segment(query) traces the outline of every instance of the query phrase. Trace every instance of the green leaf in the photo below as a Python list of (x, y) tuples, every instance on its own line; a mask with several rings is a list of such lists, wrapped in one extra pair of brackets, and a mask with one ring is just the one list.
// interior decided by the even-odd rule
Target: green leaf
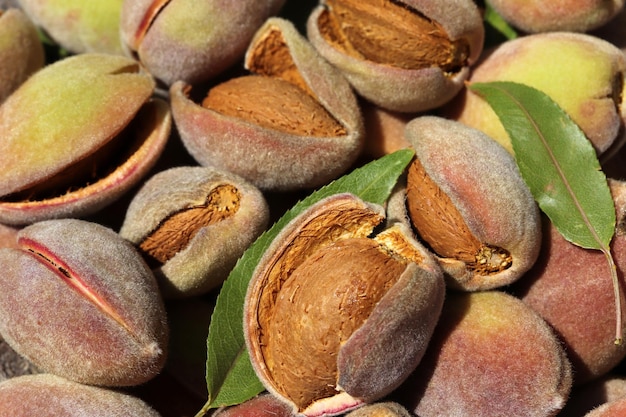
[(292, 208), (266, 232), (256, 240), (242, 256), (223, 285), (217, 300), (211, 320), (207, 342), (207, 373), (206, 377), (209, 396), (207, 403), (198, 415), (202, 415), (211, 408), (238, 404), (256, 395), (264, 389), (254, 372), (245, 345), (243, 330), (243, 307), (246, 291), (253, 272), (260, 259), (280, 230), (295, 217), (316, 202), (331, 195), (346, 192), (350, 192), (369, 202), (383, 204), (388, 198), (399, 177), (404, 171), (414, 154), (412, 150), (405, 149), (383, 157), (355, 170), (313, 193)]
[(484, 20), (486, 24), (490, 27), (494, 29), (507, 40), (511, 40), (518, 37), (516, 30), (511, 27), (505, 19), (497, 12), (493, 8), (489, 3), (486, 3), (484, 15)]
[(485, 99), (496, 113), (510, 138), (518, 167), (540, 208), (549, 218), (565, 239), (584, 248), (601, 250), (606, 258), (613, 283), (616, 320), (615, 341), (618, 345), (622, 343), (622, 320), (620, 288), (616, 267), (610, 249), (610, 243), (614, 234), (616, 222), (616, 210), (606, 177), (602, 171), (595, 150), (580, 128), (557, 103), (544, 93), (527, 85), (511, 82), (471, 83), (470, 88)]
[(616, 218), (615, 208), (606, 177), (602, 171), (594, 148), (576, 123), (545, 93), (526, 85), (510, 82), (472, 83), (470, 88), (486, 100), (498, 116), (510, 138), (520, 171), (543, 212), (549, 217), (555, 226), (567, 240), (584, 248), (601, 250), (609, 245), (614, 233)]

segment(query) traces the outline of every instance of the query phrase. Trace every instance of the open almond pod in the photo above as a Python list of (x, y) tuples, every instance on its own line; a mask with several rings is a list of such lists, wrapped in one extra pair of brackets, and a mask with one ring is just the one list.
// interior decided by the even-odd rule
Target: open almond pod
[(166, 298), (197, 296), (208, 292), (221, 285), (245, 250), (266, 228), (269, 221), (269, 207), (263, 195), (258, 189), (236, 175), (209, 167), (176, 167), (159, 172), (145, 182), (135, 195), (130, 203), (119, 234), (133, 243), (151, 266), (159, 283), (161, 291)]
[(138, 182), (156, 162), (169, 138), (171, 123), (169, 108), (165, 101), (151, 98), (156, 84), (151, 76), (140, 71), (139, 65), (129, 58), (103, 54), (82, 54), (61, 60), (42, 69), (30, 78), (0, 106), (0, 130), (4, 133), (0, 145), (0, 222), (10, 224), (26, 224), (51, 218), (84, 216), (95, 212), (114, 201)]
[(389, 205), (390, 217), (410, 223), (421, 241), (434, 253), (444, 271), (448, 286), (460, 290), (471, 291), (492, 289), (508, 285), (520, 278), (536, 262), (541, 246), (541, 220), (539, 209), (512, 156), (498, 143), (480, 131), (457, 122), (434, 116), (420, 116), (407, 124), (405, 135), (417, 155), (407, 170), (405, 194), (400, 191), (393, 196)]
[(351, 194), (336, 194), (318, 202), (293, 219), (276, 237), (257, 265), (249, 285), (244, 306), (244, 336), (253, 367), (268, 391), (292, 407), (294, 411), (307, 416), (336, 415), (384, 397), (401, 384), (419, 363), (429, 342), (443, 305), (445, 286), (441, 270), (432, 256), (412, 238), (410, 230), (401, 222), (378, 231), (385, 218), (383, 208), (363, 201)]
[(307, 35), (313, 46), (331, 63), (341, 70), (358, 94), (377, 105), (390, 110), (406, 112), (420, 112), (438, 107), (450, 100), (460, 91), (469, 75), (469, 69), (482, 53), (484, 38), (484, 27), (481, 15), (473, 0), (441, 0), (437, 1), (413, 0), (325, 0), (310, 14), (307, 25)]
[(246, 54), (245, 65), (251, 75), (231, 79), (212, 88), (200, 103), (191, 97), (206, 95), (192, 93), (192, 86), (182, 81), (174, 83), (170, 89), (172, 113), (182, 140), (190, 154), (202, 165), (208, 165), (237, 174), (263, 190), (283, 191), (317, 187), (339, 176), (347, 170), (357, 158), (363, 146), (363, 125), (360, 110), (353, 92), (343, 76), (322, 58), (289, 21), (271, 17), (257, 32)]

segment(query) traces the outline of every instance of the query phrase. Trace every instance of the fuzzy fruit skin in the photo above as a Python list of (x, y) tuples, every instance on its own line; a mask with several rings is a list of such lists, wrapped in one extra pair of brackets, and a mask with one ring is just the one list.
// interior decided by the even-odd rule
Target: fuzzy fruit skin
[(626, 7), (624, 7), (618, 15), (609, 22), (596, 30), (590, 32), (591, 35), (596, 36), (613, 44), (626, 53)]
[(172, 115), (186, 149), (200, 165), (210, 166), (237, 174), (264, 191), (290, 191), (318, 187), (338, 177), (353, 165), (363, 148), (364, 131), (362, 118), (354, 93), (341, 73), (322, 58), (292, 24), (282, 19), (275, 18), (267, 21), (255, 35), (255, 41), (269, 31), (280, 31), (298, 71), (319, 102), (347, 130), (344, 136), (311, 137), (304, 132), (300, 135), (287, 133), (248, 122), (239, 118), (231, 117), (201, 106), (190, 98), (191, 85), (181, 81), (174, 83), (170, 89)]
[[(127, 386), (140, 384), (154, 377), (163, 367), (166, 355), (168, 332), (164, 307), (154, 276), (133, 246), (112, 230), (98, 224), (80, 220), (64, 219), (37, 223), (23, 229), (18, 234), (19, 249), (0, 249), (0, 256), (3, 272), (0, 278), (0, 333), (10, 346), (42, 370), (82, 383), (106, 386)], [(60, 270), (36, 253), (42, 254), (57, 265)]]
[(265, 393), (240, 404), (219, 410), (214, 415), (214, 417), (261, 417), (265, 416), (282, 417), (295, 417), (297, 416), (289, 406), (272, 395)]
[(526, 32), (530, 33), (564, 31), (575, 32), (586, 32), (604, 25), (619, 13), (624, 7), (624, 0), (554, 0), (549, 2), (538, 0), (493, 0), (489, 3), (502, 17), (514, 26)]
[[(555, 32), (525, 36), (500, 44), (475, 66), (469, 82), (513, 81), (526, 84), (540, 90), (552, 98), (580, 127), (591, 142), (599, 155), (606, 153), (605, 157), (619, 148), (625, 140), (624, 124), (626, 119), (626, 106), (622, 105), (626, 84), (624, 80), (626, 72), (626, 55), (614, 45), (597, 37), (577, 33)], [(465, 90), (446, 107), (444, 115), (485, 132), (513, 153), (509, 138), (498, 118), (487, 102), (469, 90)]]
[(398, 392), (407, 408), (421, 417), (446, 416), (454, 417), (469, 416), (484, 416), (503, 417), (510, 416), (545, 417), (554, 416), (564, 406), (571, 387), (571, 366), (558, 339), (544, 320), (519, 299), (498, 290), (472, 293), (448, 292), (441, 318), (425, 356), (416, 370)]
[(16, 241), (16, 236), (19, 230), (19, 228), (14, 227), (2, 224), (0, 224), (0, 248), (9, 247), (13, 248), (17, 248)]
[[(564, 342), (575, 370), (575, 383), (580, 384), (596, 378), (608, 372), (626, 356), (626, 347), (614, 345), (615, 333), (615, 314), (613, 300), (613, 289), (605, 257), (601, 253), (580, 248), (566, 241), (553, 226), (546, 224), (545, 248), (536, 265), (519, 283), (519, 288), (514, 290), (528, 305), (544, 317), (556, 330)], [(612, 245), (614, 253), (626, 251), (626, 241), (623, 236), (618, 236)], [(618, 258), (618, 271), (622, 271), (623, 255)], [(576, 303), (568, 303), (574, 299)]]
[[(52, 218), (84, 216), (96, 212), (119, 198), (142, 179), (154, 165), (165, 147), (171, 130), (170, 108), (164, 100), (150, 98), (155, 89), (155, 81), (150, 75), (141, 71), (136, 61), (125, 57), (105, 54), (78, 54), (53, 63), (40, 70), (20, 86), (0, 107), (0, 129), (6, 133), (0, 145), (0, 163), (4, 167), (0, 174), (0, 222), (15, 225), (23, 225)], [(31, 198), (26, 190), (36, 187), (43, 187), (60, 179), (64, 183), (86, 175), (68, 171), (82, 162), (95, 160), (93, 166), (103, 173), (80, 184), (69, 184), (55, 194)], [(119, 145), (116, 153), (98, 157), (100, 151), (112, 143)], [(25, 191), (25, 196), (11, 200), (11, 195)], [(123, 143), (115, 142), (121, 136)]]
[[(450, 287), (470, 291), (492, 289), (510, 284), (518, 279), (533, 265), (539, 253), (541, 241), (541, 222), (538, 208), (530, 191), (524, 182), (513, 158), (505, 149), (481, 132), (454, 121), (434, 116), (422, 116), (414, 119), (406, 125), (405, 135), (416, 153), (416, 157), (424, 168), (427, 174), (443, 193), (448, 196), (471, 233), (480, 243), (502, 248), (511, 254), (512, 264), (506, 269), (489, 274), (473, 271), (463, 260), (437, 255), (446, 275), (447, 283)], [(437, 196), (426, 196), (411, 192), (412, 184), (407, 183), (407, 205), (410, 213), (412, 205), (426, 207), (432, 205)], [(419, 235), (421, 225), (414, 224)], [(433, 237), (436, 241), (441, 236), (435, 233)], [(441, 240), (446, 247), (452, 245)], [(445, 227), (445, 221), (438, 227)], [(429, 246), (436, 246), (434, 240)]]
[(584, 417), (618, 417), (622, 416), (626, 414), (626, 398), (621, 398), (606, 403), (601, 405), (587, 413)]
[(379, 403), (369, 404), (362, 407), (347, 414), (346, 417), (411, 417), (410, 413), (401, 405), (399, 403), (391, 402), (381, 402)]
[[(563, 341), (574, 368), (574, 383), (578, 385), (606, 374), (626, 357), (626, 347), (614, 345), (616, 323), (615, 322), (614, 291), (606, 258), (601, 252), (581, 248), (565, 240), (553, 225), (544, 219), (543, 249), (536, 264), (512, 289), (520, 298), (543, 317), (555, 330)], [(610, 248), (623, 286), (623, 274), (626, 263), (626, 236), (622, 227), (618, 226)], [(618, 225), (622, 224), (626, 207), (626, 182), (612, 180), (610, 184), (617, 211)], [(626, 325), (622, 324), (622, 330), (626, 332)], [(622, 287), (622, 298), (625, 291)]]
[(559, 414), (559, 417), (582, 417), (593, 409), (606, 403), (621, 399), (626, 397), (626, 378), (616, 372), (607, 374), (580, 386), (573, 386), (570, 396), (565, 406)]
[[(176, 0), (160, 5), (154, 0), (124, 0), (121, 13), (121, 36), (128, 53), (136, 55), (149, 72), (169, 86), (179, 79), (190, 84), (201, 83), (217, 76), (242, 58), (253, 35), (266, 19), (279, 11), (286, 0), (249, 0), (233, 2), (216, 0), (198, 2), (193, 0)], [(159, 13), (153, 21), (149, 17), (156, 9)]]
[(82, 54), (58, 61), (38, 72), (19, 88), (0, 108), (0, 128), (11, 133), (5, 136), (1, 147), (4, 171), (0, 179), (0, 195), (4, 196), (22, 189), (43, 178), (50, 177), (62, 167), (68, 166), (76, 160), (85, 157), (110, 140), (112, 133), (119, 131), (127, 124), (154, 90), (154, 80), (147, 75), (139, 73), (136, 62), (124, 57), (116, 57), (100, 54)]
[(361, 105), (365, 127), (365, 148), (363, 154), (366, 158), (376, 159), (401, 149), (409, 148), (410, 144), (404, 136), (404, 130), (407, 123), (418, 115), (410, 113), (391, 112), (373, 104), (363, 101)]
[(31, 20), (21, 10), (13, 8), (5, 11), (0, 10), (0, 60), (3, 64), (0, 68), (0, 104), (31, 75), (44, 66), (44, 51), (35, 27)]
[[(137, 245), (171, 215), (187, 207), (202, 204), (210, 191), (221, 185), (230, 185), (236, 187), (241, 196), (235, 213), (219, 222), (203, 226), (189, 243), (165, 263), (153, 268), (165, 298), (180, 298), (204, 294), (219, 286), (226, 278), (238, 259), (252, 242), (265, 230), (269, 222), (269, 208), (264, 197), (258, 189), (239, 176), (209, 167), (176, 167), (158, 173), (146, 181), (130, 203), (119, 234)], [(192, 224), (187, 224), (189, 231), (197, 227)]]
[(74, 53), (102, 53), (122, 55), (123, 51), (119, 35), (120, 27), (120, 14), (123, 0), (105, 0), (89, 2), (78, 0), (19, 0), (20, 5), (37, 26), (45, 30), (48, 35), (62, 47)]
[(29, 417), (37, 415), (44, 415), (60, 417), (81, 417), (85, 416), (100, 417), (159, 417), (161, 415), (141, 400), (130, 395), (98, 387), (79, 384), (51, 374), (40, 374), (36, 375), (16, 377), (0, 383), (0, 416), (7, 417)]
[(307, 21), (307, 35), (313, 45), (325, 59), (341, 70), (350, 83), (360, 96), (388, 110), (403, 112), (420, 112), (439, 107), (453, 98), (462, 88), (470, 73), (469, 67), (476, 62), (482, 51), (484, 39), (484, 28), (478, 8), (472, 1), (459, 0), (431, 2), (422, 0), (408, 0), (398, 2), (416, 10), (433, 20), (441, 24), (451, 40), (468, 39), (470, 54), (467, 65), (455, 73), (447, 74), (438, 67), (427, 68), (418, 70), (408, 70), (354, 58), (337, 49), (325, 40), (319, 29), (318, 20), (325, 7), (321, 5), (313, 10)]

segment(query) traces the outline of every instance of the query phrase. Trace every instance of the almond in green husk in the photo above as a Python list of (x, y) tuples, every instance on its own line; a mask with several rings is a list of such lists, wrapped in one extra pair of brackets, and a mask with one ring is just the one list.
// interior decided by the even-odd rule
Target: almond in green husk
[(326, 0), (314, 9), (307, 22), (307, 34), (313, 45), (327, 60), (340, 69), (357, 92), (367, 100), (389, 110), (405, 112), (419, 112), (435, 108), (447, 102), (459, 92), (469, 75), (469, 68), (478, 58), (483, 48), (484, 28), (480, 12), (472, 0), (431, 2), (422, 0), (391, 1), (387, 0)]
[(258, 189), (237, 175), (210, 167), (178, 167), (159, 172), (148, 180), (136, 194), (128, 207), (120, 235), (135, 244), (153, 269), (165, 297), (186, 297), (205, 293), (219, 286), (226, 278), (238, 259), (252, 242), (264, 231), (269, 222), (269, 209), (264, 197)]
[(289, 21), (272, 17), (259, 29), (248, 49), (245, 64), (250, 74), (231, 79), (212, 87), (207, 93), (195, 91), (193, 86), (181, 81), (174, 83), (170, 89), (173, 116), (185, 147), (199, 163), (235, 173), (263, 190), (284, 191), (316, 187), (335, 179), (353, 164), (363, 147), (363, 124), (359, 107), (350, 86), (339, 72), (324, 60)]
[(308, 416), (340, 414), (385, 396), (396, 388), (419, 362), (434, 328), (443, 301), (444, 289), (442, 274), (433, 258), (410, 237), (410, 231), (400, 223), (374, 234), (374, 229), (385, 219), (382, 207), (369, 204), (349, 194), (339, 194), (321, 200), (292, 220), (277, 236), (257, 266), (249, 286), (244, 307), (244, 333), (254, 369), (267, 389), (298, 412)]
[(0, 222), (11, 224), (26, 224), (51, 218), (83, 216), (94, 213), (115, 201), (143, 178), (159, 157), (170, 135), (171, 121), (168, 105), (164, 100), (151, 98), (156, 84), (150, 75), (143, 72), (135, 61), (121, 56), (98, 54), (80, 54), (50, 64), (32, 76), (0, 106), (0, 129), (4, 134), (0, 149)]
[(409, 218), (417, 234), (435, 253), (446, 274), (448, 285), (454, 288), (468, 290), (485, 290), (507, 285), (519, 279), (536, 261), (541, 244), (541, 223), (538, 208), (533, 197), (521, 176), (513, 158), (504, 148), (481, 132), (453, 121), (433, 116), (421, 116), (407, 124), (405, 135), (416, 152), (416, 157), (409, 167), (407, 176), (406, 203)]
[(107, 386), (129, 386), (144, 383), (158, 374), (164, 365), (167, 350), (168, 330), (164, 308), (154, 276), (134, 247), (112, 230), (98, 224), (74, 219), (40, 221), (23, 229), (17, 235), (17, 249), (8, 248), (0, 249), (0, 262), (3, 266), (0, 283), (0, 335), (16, 351), (43, 371), (85, 384)]

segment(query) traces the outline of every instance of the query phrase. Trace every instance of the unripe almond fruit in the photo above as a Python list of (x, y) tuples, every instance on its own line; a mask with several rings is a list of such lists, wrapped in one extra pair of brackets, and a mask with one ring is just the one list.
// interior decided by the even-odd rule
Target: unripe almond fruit
[(0, 107), (0, 131), (4, 132), (0, 146), (0, 222), (21, 225), (53, 218), (79, 217), (94, 213), (119, 198), (142, 179), (154, 165), (161, 154), (169, 137), (171, 126), (169, 107), (164, 100), (152, 98), (156, 82), (151, 76), (142, 71), (137, 62), (125, 57), (105, 54), (79, 54), (55, 62), (39, 70), (24, 82)]
[(112, 230), (98, 224), (80, 220), (64, 219), (36, 223), (21, 230), (17, 237), (18, 249), (0, 249), (0, 263), (4, 267), (0, 279), (0, 334), (14, 349), (42, 370), (82, 383), (106, 386), (125, 386), (141, 384), (156, 376), (164, 365), (168, 335), (165, 311), (154, 276), (134, 247)]
[[(544, 218), (543, 248), (536, 263), (523, 278), (511, 286), (514, 293), (544, 318), (559, 334), (563, 341), (575, 371), (575, 384), (581, 384), (595, 379), (609, 372), (626, 357), (626, 346), (614, 344), (616, 323), (613, 301), (615, 296), (614, 288), (610, 277), (611, 271), (604, 254), (599, 251), (579, 247), (566, 240), (548, 219)], [(609, 180), (616, 211), (617, 225), (610, 246), (618, 276), (623, 277), (626, 267), (626, 181)], [(626, 325), (622, 319), (620, 331), (626, 331)], [(625, 297), (622, 289), (620, 297)]]
[(265, 393), (239, 404), (219, 410), (214, 414), (214, 417), (261, 417), (265, 415), (276, 417), (296, 417), (296, 415), (293, 411), (292, 408), (271, 394)]
[(37, 375), (17, 377), (0, 383), (0, 416), (22, 417), (43, 416), (68, 417), (159, 417), (160, 414), (140, 399), (124, 393), (103, 388), (80, 384), (51, 374), (41, 374)]
[(586, 32), (604, 25), (617, 15), (624, 8), (624, 0), (553, 0), (548, 2), (540, 0), (490, 0), (490, 5), (509, 23), (527, 33), (550, 32)]
[[(545, 93), (561, 107), (581, 129), (602, 158), (606, 158), (621, 147), (626, 139), (626, 107), (623, 103), (626, 91), (626, 55), (613, 44), (591, 35), (568, 32), (553, 32), (525, 36), (499, 44), (473, 68), (470, 82), (508, 81), (526, 84)], [(483, 131), (513, 153), (510, 139), (502, 124), (489, 104), (470, 89), (466, 89), (445, 108), (445, 116)]]
[(123, 0), (112, 0), (87, 2), (72, 0), (19, 0), (19, 4), (33, 21), (51, 38), (59, 45), (65, 49), (75, 54), (86, 53), (101, 53), (123, 55), (122, 44), (120, 40), (120, 16)]
[(499, 291), (483, 291), (471, 293), (448, 292), (441, 317), (426, 354), (419, 366), (398, 392), (407, 408), (420, 417), (461, 416), (496, 416), (553, 417), (563, 408), (571, 388), (572, 374), (570, 363), (556, 335), (547, 323), (535, 312), (518, 298)]
[(44, 51), (43, 46), (38, 37), (36, 27), (23, 11), (16, 8), (5, 10), (0, 9), (0, 63), (0, 104), (30, 76), (44, 65)]
[(218, 0), (206, 0), (199, 2), (192, 0), (123, 0), (120, 19), (120, 33), (123, 45), (129, 55), (133, 55), (149, 72), (168, 86), (179, 80), (195, 85), (213, 79), (238, 62), (242, 57), (255, 32), (265, 20), (279, 11), (286, 0), (240, 0), (235, 3)]
[(348, 417), (411, 417), (411, 414), (403, 406), (398, 403), (392, 402), (380, 402), (366, 405), (345, 415)]

